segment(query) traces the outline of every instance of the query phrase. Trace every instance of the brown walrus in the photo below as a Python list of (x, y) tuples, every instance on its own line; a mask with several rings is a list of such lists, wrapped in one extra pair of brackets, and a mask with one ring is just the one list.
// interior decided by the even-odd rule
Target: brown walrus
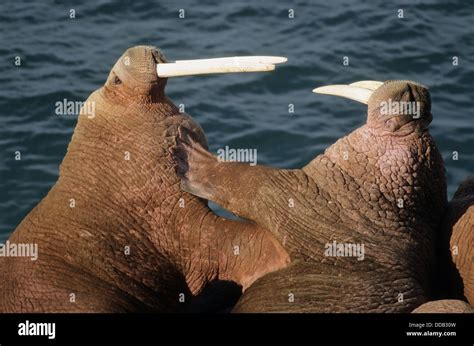
[[(167, 79), (157, 76), (157, 65), (173, 69), (165, 75), (181, 75), (174, 65), (168, 65), (159, 50), (148, 46), (137, 46), (126, 51), (113, 67), (104, 86), (90, 95), (86, 103), (95, 104), (95, 115), (87, 114), (83, 108), (65, 157), (61, 165), (59, 179), (46, 196), (24, 219), (8, 240), (13, 244), (38, 244), (38, 259), (15, 257), (0, 257), (0, 312), (85, 312), (179, 311), (192, 295), (199, 293), (207, 283), (215, 279), (234, 281), (245, 288), (261, 275), (286, 265), (288, 256), (275, 239), (266, 231), (252, 224), (227, 220), (217, 216), (208, 208), (206, 202), (181, 191), (169, 149), (175, 144), (178, 126), (186, 127), (205, 148), (206, 140), (202, 129), (186, 114), (182, 113), (164, 94)], [(186, 65), (187, 74), (192, 74), (189, 69), (203, 73), (209, 69), (208, 62)], [(242, 64), (237, 67), (224, 63), (223, 71), (243, 71)], [(220, 72), (211, 66), (212, 73)], [(269, 64), (264, 70), (273, 69)]]
[(432, 119), (430, 94), (426, 87), (412, 81), (392, 81), (382, 82), (364, 81), (348, 85), (329, 86), (316, 89), (316, 92), (343, 96), (368, 104), (368, 114), (366, 124), (339, 140), (301, 169), (288, 170), (230, 162), (221, 162), (203, 148), (186, 129), (181, 129), (181, 142), (175, 153), (184, 190), (217, 203), (240, 216), (251, 220), (271, 231), (283, 245), (290, 255), (292, 262), (289, 267), (270, 273), (256, 281), (243, 295), (233, 311), (242, 312), (409, 312), (427, 301), (431, 290), (435, 235), (447, 205), (445, 171), (442, 158), (427, 128)]
[[(437, 255), (434, 286), (437, 299), (424, 304), (417, 308), (412, 312), (433, 313), (474, 313), (474, 269), (474, 176), (471, 176), (461, 183), (450, 202), (440, 227), (440, 231), (438, 236)], [(464, 301), (468, 301), (471, 305)]]
[(447, 299), (443, 299), (445, 300), (441, 300), (431, 301), (423, 304), (414, 310), (413, 313), (474, 313), (474, 308), (467, 303), (461, 300)]
[(450, 205), (452, 230), (452, 236), (450, 240), (452, 259), (458, 270), (463, 282), (464, 294), (470, 304), (474, 306), (474, 176), (472, 176), (460, 185), (453, 198)]
[(471, 176), (461, 183), (450, 202), (449, 207), (444, 219), (441, 229), (442, 243), (441, 241), (442, 250), (440, 256), (443, 261), (443, 266), (440, 266), (442, 270), (438, 279), (438, 285), (444, 288), (451, 288), (451, 296), (467, 299), (470, 304), (474, 306), (474, 176)]

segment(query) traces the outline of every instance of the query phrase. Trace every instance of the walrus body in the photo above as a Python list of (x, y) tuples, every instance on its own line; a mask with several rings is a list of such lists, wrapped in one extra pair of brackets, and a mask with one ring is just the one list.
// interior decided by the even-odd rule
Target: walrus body
[(87, 102), (95, 104), (95, 115), (82, 113), (62, 164), (58, 181), (46, 196), (21, 223), (9, 239), (11, 243), (38, 243), (38, 260), (32, 261), (28, 258), (0, 258), (0, 312), (82, 312), (180, 311), (191, 296), (199, 293), (208, 282), (216, 279), (233, 281), (245, 287), (267, 271), (286, 266), (286, 253), (268, 233), (254, 225), (226, 220), (215, 215), (209, 210), (205, 201), (181, 192), (169, 150), (175, 143), (178, 126), (186, 127), (202, 145), (206, 147), (206, 139), (201, 129), (188, 115), (181, 113), (164, 94), (166, 80), (156, 76), (156, 65), (164, 60), (163, 56), (153, 47), (139, 46), (128, 50), (117, 62), (104, 86), (90, 95)]
[(442, 226), (443, 246), (442, 259), (451, 266), (447, 268), (442, 267), (441, 269), (445, 269), (439, 278), (440, 284), (444, 289), (447, 284), (442, 282), (444, 280), (449, 282), (455, 297), (464, 298), (474, 307), (474, 176), (470, 176), (460, 184), (451, 201)]
[[(415, 83), (403, 81), (386, 82), (375, 90), (361, 90), (363, 95), (370, 94), (367, 124), (338, 141), (302, 169), (286, 170), (235, 163), (219, 162), (183, 131), (181, 144), (176, 153), (183, 179), (182, 184), (185, 191), (212, 200), (240, 216), (247, 218), (272, 231), (291, 256), (292, 262), (289, 267), (266, 275), (255, 282), (243, 295), (233, 311), (242, 312), (410, 312), (427, 300), (430, 293), (434, 243), (436, 230), (447, 205), (445, 174), (443, 161), (427, 128), (431, 120), (429, 92), (425, 88)], [(420, 103), (419, 116), (381, 114), (380, 103), (388, 100)], [(363, 257), (327, 251), (334, 243), (364, 246)]]
[(413, 313), (474, 313), (474, 308), (470, 305), (464, 301), (460, 300), (448, 299), (444, 299), (446, 300), (441, 300), (431, 301), (424, 304), (414, 310)]

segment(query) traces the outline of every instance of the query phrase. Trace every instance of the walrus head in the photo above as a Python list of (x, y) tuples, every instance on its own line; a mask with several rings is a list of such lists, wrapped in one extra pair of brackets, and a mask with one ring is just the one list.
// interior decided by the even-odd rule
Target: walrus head
[(313, 90), (313, 92), (317, 93), (334, 95), (344, 97), (358, 101), (368, 105), (368, 111), (367, 126), (378, 134), (383, 135), (393, 134), (394, 135), (403, 135), (417, 131), (424, 131), (432, 120), (430, 93), (426, 87), (416, 82), (404, 80), (390, 80), (383, 83), (375, 81), (362, 81), (353, 83), (349, 85), (332, 85), (320, 87)]
[(118, 60), (112, 69), (104, 86), (105, 90), (129, 99), (134, 98), (149, 98), (156, 99), (164, 96), (164, 88), (168, 79), (158, 77), (156, 70), (156, 65), (160, 63), (166, 63), (166, 59), (162, 53), (157, 48), (150, 46), (136, 46), (125, 51), (123, 55)]
[(135, 46), (127, 50), (117, 61), (110, 73), (104, 87), (107, 92), (130, 100), (135, 98), (154, 101), (164, 97), (164, 89), (168, 78), (173, 77), (221, 73), (250, 72), (270, 71), (274, 70), (275, 64), (284, 62), (288, 59), (282, 57), (262, 56), (235, 57), (210, 59), (180, 60), (170, 63), (158, 48), (151, 46)]

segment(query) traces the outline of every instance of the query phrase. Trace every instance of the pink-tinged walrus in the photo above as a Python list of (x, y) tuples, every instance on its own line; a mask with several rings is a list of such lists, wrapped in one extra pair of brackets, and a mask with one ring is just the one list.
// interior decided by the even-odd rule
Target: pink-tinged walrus
[(335, 85), (318, 88), (315, 92), (346, 97), (368, 105), (367, 123), (337, 141), (301, 169), (283, 169), (220, 161), (193, 139), (188, 130), (181, 129), (181, 141), (175, 152), (184, 190), (217, 203), (238, 215), (253, 221), (272, 232), (290, 255), (292, 262), (288, 267), (268, 274), (256, 281), (243, 295), (233, 310), (239, 312), (410, 312), (431, 298), (436, 241), (440, 223), (447, 206), (445, 170), (442, 158), (427, 128), (432, 119), (429, 89), (418, 83), (404, 80), (383, 82), (367, 81), (357, 82), (350, 85)]
[[(263, 61), (253, 64), (215, 60), (195, 62), (167, 63), (159, 50), (148, 46), (137, 46), (126, 51), (113, 67), (104, 86), (90, 95), (86, 102), (96, 107), (84, 107), (60, 169), (59, 179), (46, 196), (25, 218), (10, 237), (11, 244), (38, 244), (38, 258), (0, 257), (0, 312), (107, 312), (180, 311), (192, 297), (201, 291), (208, 282), (219, 279), (233, 281), (245, 288), (264, 273), (286, 266), (288, 258), (286, 252), (270, 233), (253, 224), (227, 220), (217, 216), (207, 207), (207, 202), (181, 191), (169, 149), (175, 145), (179, 125), (187, 128), (201, 145), (207, 147), (203, 130), (187, 114), (181, 113), (165, 94), (166, 77), (207, 73), (271, 70), (274, 66)], [(85, 109), (95, 109), (95, 114), (86, 114)]]

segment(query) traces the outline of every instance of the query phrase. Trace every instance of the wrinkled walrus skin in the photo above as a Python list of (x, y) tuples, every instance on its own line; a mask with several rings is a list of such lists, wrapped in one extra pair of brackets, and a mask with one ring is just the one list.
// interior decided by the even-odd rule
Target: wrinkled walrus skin
[[(0, 312), (108, 312), (181, 311), (180, 294), (184, 293), (187, 301), (210, 281), (216, 279), (234, 281), (245, 288), (262, 274), (286, 266), (288, 256), (270, 233), (254, 225), (226, 220), (213, 214), (204, 201), (181, 191), (169, 149), (175, 145), (178, 126), (186, 127), (205, 148), (206, 140), (201, 128), (187, 115), (180, 112), (164, 93), (166, 79), (157, 78), (156, 64), (164, 61), (164, 57), (154, 47), (138, 46), (126, 51), (113, 68), (104, 86), (91, 94), (87, 102), (95, 102), (95, 118), (82, 110), (66, 155), (61, 165), (59, 179), (43, 200), (28, 214), (9, 239), (11, 243), (38, 243), (38, 261), (18, 257), (0, 258)], [(234, 246), (240, 246), (240, 255), (234, 255)]]
[[(436, 300), (423, 304), (412, 312), (439, 313), (474, 313), (474, 269), (474, 176), (471, 176), (461, 183), (449, 204), (440, 227), (437, 244), (436, 267), (434, 286)], [(471, 304), (470, 306), (465, 300)]]
[(450, 203), (443, 232), (445, 235), (450, 236), (450, 252), (451, 258), (461, 278), (464, 296), (473, 307), (474, 305), (474, 176), (470, 176), (460, 184)]
[(413, 313), (474, 313), (474, 308), (467, 303), (461, 300), (453, 300), (447, 299), (445, 300), (441, 300), (431, 301), (424, 304), (414, 310)]
[[(230, 162), (220, 162), (192, 139), (184, 128), (181, 132), (181, 142), (175, 153), (183, 179), (181, 188), (198, 196), (212, 200), (238, 215), (253, 221), (273, 232), (290, 255), (292, 262), (288, 267), (269, 274), (257, 280), (243, 295), (233, 311), (240, 312), (410, 312), (428, 300), (431, 289), (435, 235), (447, 205), (445, 171), (442, 158), (427, 128), (432, 119), (430, 95), (427, 88), (411, 81), (388, 81), (373, 92), (369, 98), (367, 123), (336, 142), (302, 169), (288, 170)], [(365, 258), (325, 256), (326, 244), (331, 242), (365, 244)], [(419, 116), (407, 115), (384, 115), (381, 111), (381, 104), (390, 100), (398, 102), (419, 102)]]

